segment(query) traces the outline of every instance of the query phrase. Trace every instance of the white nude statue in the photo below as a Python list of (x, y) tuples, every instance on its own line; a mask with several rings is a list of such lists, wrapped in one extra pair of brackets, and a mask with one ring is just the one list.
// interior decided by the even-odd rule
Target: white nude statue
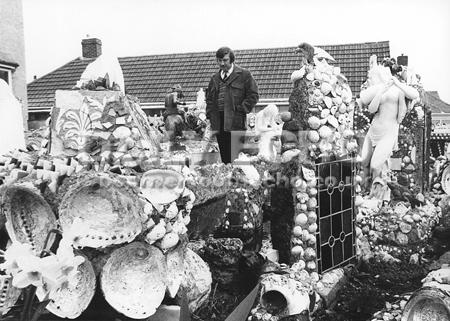
[(397, 147), (399, 126), (403, 119), (407, 111), (406, 98), (411, 99), (417, 99), (419, 95), (418, 91), (414, 88), (403, 83), (396, 77), (388, 67), (381, 66), (376, 63), (376, 56), (371, 56), (371, 68), (368, 73), (368, 83), (369, 87), (360, 93), (360, 100), (362, 104), (368, 106), (369, 112), (375, 114), (365, 139), (362, 149), (362, 163), (365, 169), (366, 178), (371, 174), (373, 184), (378, 183), (384, 186), (385, 193), (378, 193), (375, 197), (385, 200), (389, 200), (388, 189), (385, 183), (388, 170), (388, 160), (392, 153)]

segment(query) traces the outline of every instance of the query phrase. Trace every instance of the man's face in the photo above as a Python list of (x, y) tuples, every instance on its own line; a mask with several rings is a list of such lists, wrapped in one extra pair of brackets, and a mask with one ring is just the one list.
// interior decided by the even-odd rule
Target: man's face
[(230, 60), (229, 54), (225, 54), (223, 58), (217, 58), (217, 62), (219, 66), (220, 69), (226, 72), (231, 68), (232, 64)]

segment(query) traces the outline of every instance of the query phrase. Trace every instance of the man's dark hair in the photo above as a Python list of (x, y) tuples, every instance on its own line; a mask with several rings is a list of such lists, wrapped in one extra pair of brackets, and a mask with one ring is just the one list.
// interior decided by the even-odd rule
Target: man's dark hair
[(217, 59), (221, 59), (227, 54), (229, 54), (231, 64), (232, 63), (233, 63), (235, 59), (234, 52), (228, 47), (220, 47), (216, 52), (216, 57)]

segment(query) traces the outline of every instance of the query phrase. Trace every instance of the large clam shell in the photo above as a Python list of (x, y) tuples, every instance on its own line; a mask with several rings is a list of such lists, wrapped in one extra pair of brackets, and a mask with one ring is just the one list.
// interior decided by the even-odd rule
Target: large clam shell
[(164, 298), (167, 281), (166, 273), (167, 269), (166, 261), (162, 251), (155, 247), (141, 242), (135, 242), (114, 250), (103, 268), (101, 276), (101, 285), (106, 301), (115, 309), (128, 317), (138, 319), (146, 318), (154, 314)]
[(37, 190), (22, 186), (13, 184), (5, 187), (0, 190), (1, 209), (7, 220), (6, 229), (11, 239), (24, 243), (30, 244), (37, 255), (43, 250), (48, 233), (57, 227), (56, 218), (49, 204), (44, 199)]
[(74, 186), (72, 186), (64, 196), (59, 207), (60, 221), (63, 231), (69, 230), (72, 226), (75, 219), (82, 222), (83, 228), (77, 236), (74, 246), (79, 247), (87, 247), (99, 248), (108, 246), (114, 244), (119, 244), (132, 241), (142, 231), (142, 224), (140, 216), (141, 203), (137, 195), (129, 185), (114, 176), (106, 174), (94, 174), (78, 180)]
[[(85, 261), (78, 266), (75, 284), (70, 284), (66, 287), (63, 287), (50, 295), (51, 302), (45, 308), (59, 317), (73, 319), (77, 318), (89, 305), (95, 293), (96, 281), (95, 273), (91, 263), (85, 256)], [(75, 255), (83, 255), (78, 253)]]

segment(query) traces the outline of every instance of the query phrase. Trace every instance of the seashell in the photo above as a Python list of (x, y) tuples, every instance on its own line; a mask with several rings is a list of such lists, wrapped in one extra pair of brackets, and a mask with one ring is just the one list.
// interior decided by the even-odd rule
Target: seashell
[(327, 122), (335, 128), (338, 128), (339, 124), (338, 120), (332, 115), (329, 115), (327, 118)]
[(312, 81), (314, 80), (314, 74), (315, 73), (311, 72), (307, 74), (306, 77), (307, 80)]
[(396, 234), (396, 238), (398, 242), (402, 245), (407, 245), (408, 243), (408, 236), (405, 234), (401, 232), (399, 232)]
[(285, 151), (282, 155), (281, 160), (282, 164), (290, 161), (295, 157), (300, 154), (300, 150), (296, 148)]
[(163, 237), (166, 233), (166, 230), (165, 223), (162, 219), (158, 224), (154, 226), (150, 232), (146, 235), (145, 239), (147, 243), (152, 244)]
[[(44, 247), (47, 236), (49, 232), (57, 227), (56, 218), (50, 206), (40, 194), (38, 190), (36, 190), (16, 184), (11, 184), (0, 189), (0, 208), (2, 208), (2, 216), (5, 215), (7, 221), (6, 225), (6, 229), (12, 241), (18, 241), (21, 243), (31, 244), (32, 249), (36, 254), (40, 254)], [(0, 220), (4, 220), (3, 216)]]
[(178, 292), (184, 277), (184, 251), (182, 246), (178, 246), (178, 247), (171, 251), (166, 254), (167, 276), (167, 287), (168, 293), (172, 299), (174, 298)]
[(328, 109), (323, 109), (321, 112), (321, 117), (322, 119), (327, 118), (330, 113), (330, 110)]
[(347, 113), (350, 113), (354, 111), (355, 106), (353, 101), (351, 102), (347, 105)]
[(308, 138), (310, 142), (315, 143), (319, 142), (320, 138), (320, 137), (319, 133), (315, 130), (312, 130), (308, 131)]
[[(45, 308), (55, 315), (61, 318), (65, 318), (74, 319), (80, 316), (83, 311), (88, 307), (95, 293), (96, 283), (96, 279), (94, 269), (90, 261), (85, 256), (80, 253), (74, 253), (77, 255), (82, 255), (84, 258), (84, 262), (77, 267), (77, 272), (74, 282), (69, 282), (67, 286), (63, 286), (54, 292), (51, 292), (49, 296), (50, 301)], [(44, 300), (46, 298), (37, 296), (40, 300)]]
[(422, 217), (421, 216), (420, 214), (415, 213), (412, 217), (415, 222), (420, 222)]
[(306, 181), (300, 178), (295, 181), (295, 186), (297, 190), (297, 191), (301, 192), (305, 192), (307, 188), (307, 184)]
[(308, 123), (310, 127), (310, 128), (314, 129), (318, 129), (320, 125), (320, 120), (319, 118), (315, 116), (312, 116), (308, 118)]
[(357, 207), (362, 205), (364, 202), (364, 200), (362, 196), (361, 195), (357, 195), (355, 198), (355, 206), (357, 206)]
[(335, 115), (338, 109), (337, 106), (332, 106), (330, 109), (330, 113), (333, 115)]
[(301, 213), (295, 217), (295, 225), (298, 225), (302, 227), (305, 227), (308, 220), (307, 214)]
[(307, 206), (309, 210), (315, 210), (315, 209), (317, 206), (317, 199), (314, 197), (310, 197), (312, 198), (309, 198), (307, 202)]
[(0, 304), (0, 315), (4, 316), (15, 304), (22, 293), (22, 289), (17, 288), (12, 285), (12, 275), (0, 275), (0, 293), (1, 297)]
[(306, 202), (309, 198), (308, 194), (306, 193), (298, 192), (296, 195), (297, 198), (300, 203), (306, 203)]
[(347, 112), (347, 105), (343, 103), (342, 102), (339, 106), (339, 111), (341, 114), (345, 114), (343, 113)]
[(119, 179), (119, 177), (112, 174), (101, 173), (87, 174), (76, 181), (65, 194), (59, 206), (60, 222), (63, 232), (69, 230), (73, 225), (76, 219), (82, 222), (83, 228), (79, 230), (79, 235), (77, 235), (77, 240), (74, 246), (99, 248), (108, 246), (114, 244), (119, 244), (132, 241), (142, 231), (141, 212), (141, 203), (138, 196), (132, 188), (125, 182)]
[[(322, 74), (322, 81), (325, 83), (329, 84), (331, 82), (331, 78), (329, 74), (330, 73), (329, 71), (331, 70), (326, 70), (325, 73)], [(331, 84), (330, 86), (330, 90), (327, 94), (331, 91)]]
[(321, 85), (321, 92), (325, 95), (326, 95), (330, 93), (332, 88), (331, 85), (327, 82), (323, 82)]
[(314, 233), (316, 232), (318, 227), (316, 223), (312, 223), (308, 228), (308, 230), (310, 233)]
[(123, 140), (131, 136), (131, 129), (125, 126), (119, 126), (114, 130), (112, 134), (116, 139)]
[(335, 75), (331, 75), (330, 78), (330, 84), (333, 88), (336, 84), (337, 82), (338, 81), (336, 76)]
[(307, 261), (306, 268), (311, 271), (313, 270), (316, 270), (316, 265), (315, 261), (309, 261), (308, 263)]
[(209, 298), (209, 293), (211, 292), (212, 276), (208, 265), (202, 260), (200, 256), (187, 247), (184, 258), (184, 275), (181, 286), (185, 293), (188, 301), (189, 310), (193, 313), (195, 311)]
[(316, 196), (318, 194), (318, 190), (317, 189), (313, 187), (314, 188), (310, 188), (308, 191), (308, 194), (311, 196)]
[(409, 224), (404, 222), (400, 222), (399, 225), (399, 229), (400, 229), (402, 233), (408, 234), (412, 229), (412, 226)]
[(322, 80), (322, 72), (318, 69), (314, 69), (313, 71), (314, 75), (314, 79), (318, 80)]
[(104, 266), (101, 275), (101, 285), (106, 301), (115, 309), (129, 318), (138, 319), (148, 318), (149, 316), (153, 315), (162, 302), (166, 291), (167, 279), (167, 266), (165, 258), (161, 250), (153, 246), (140, 242), (135, 242), (114, 250)]
[(307, 244), (312, 247), (315, 247), (317, 240), (315, 235), (310, 235), (307, 240)]
[(304, 65), (301, 69), (294, 71), (291, 75), (291, 82), (295, 83), (298, 80), (304, 77), (306, 70), (305, 66)]
[(172, 202), (168, 208), (167, 209), (165, 215), (166, 218), (170, 220), (174, 218), (178, 215), (178, 208), (175, 202)]
[(183, 193), (185, 186), (185, 180), (182, 174), (173, 170), (152, 169), (144, 173), (140, 181), (140, 188), (143, 195), (153, 204), (168, 204), (179, 198)]
[(312, 224), (313, 223), (317, 222), (317, 215), (315, 211), (309, 211), (307, 214), (308, 219), (308, 223)]
[(342, 98), (340, 97), (333, 97), (332, 100), (334, 105), (339, 106), (342, 104)]
[(303, 255), (304, 251), (302, 247), (303, 246), (296, 245), (298, 246), (294, 246), (291, 250), (291, 253), (292, 255), (297, 257), (297, 256), (301, 257)]
[(293, 228), (293, 235), (297, 237), (300, 237), (302, 234), (302, 230), (301, 226), (297, 225)]
[(354, 135), (354, 131), (351, 129), (347, 129), (343, 131), (343, 136), (345, 139), (349, 139), (353, 137)]
[(325, 96), (324, 98), (323, 96), (323, 100), (327, 108), (331, 108), (333, 104), (332, 99), (329, 97)]
[(179, 241), (179, 237), (178, 233), (174, 232), (170, 232), (170, 233), (165, 234), (161, 241), (161, 245), (160, 246), (163, 251), (165, 251), (172, 248), (177, 245)]
[(307, 231), (309, 230), (303, 229), (302, 234), (302, 238), (301, 236), (302, 241), (307, 242), (310, 236), (310, 233)]
[(312, 260), (316, 258), (316, 252), (313, 248), (309, 247), (304, 250), (304, 258), (308, 261)]
[(402, 217), (403, 221), (407, 222), (408, 223), (412, 224), (414, 221), (411, 216), (412, 215), (407, 214)]
[(306, 267), (306, 263), (302, 260), (298, 260), (297, 262), (293, 264), (291, 268), (296, 271), (298, 271), (302, 270)]
[(326, 126), (321, 126), (318, 131), (320, 137), (325, 139), (329, 138), (332, 134), (332, 131), (330, 127)]

